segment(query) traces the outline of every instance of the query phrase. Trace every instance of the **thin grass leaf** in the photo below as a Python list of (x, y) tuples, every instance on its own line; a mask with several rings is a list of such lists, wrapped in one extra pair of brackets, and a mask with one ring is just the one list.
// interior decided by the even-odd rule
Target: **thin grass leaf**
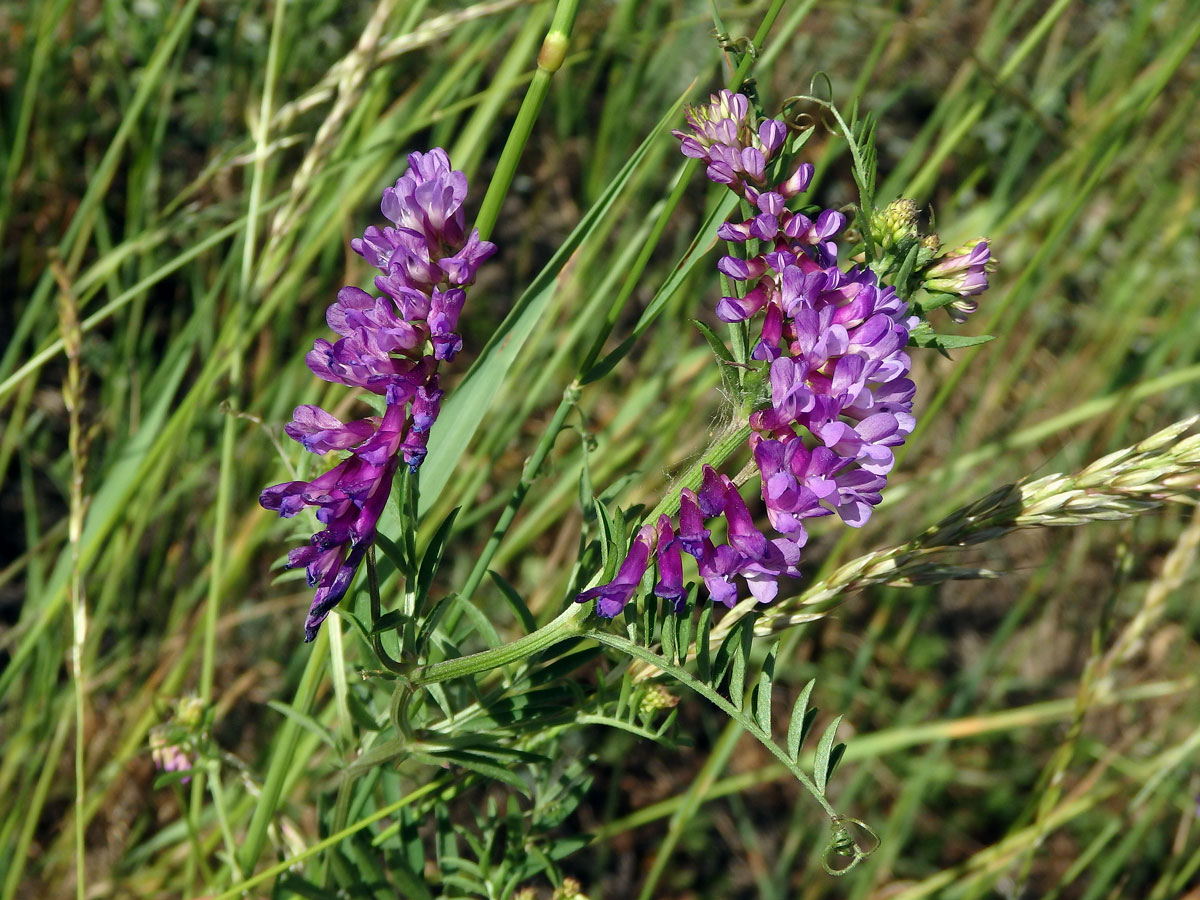
[(319, 738), (333, 749), (337, 750), (337, 743), (333, 735), (323, 726), (310, 716), (300, 712), (289, 705), (275, 700), (268, 700), (267, 705), (272, 709), (288, 718)]
[(537, 629), (536, 621), (529, 607), (515, 587), (494, 570), (489, 569), (488, 574), (520, 622), (525, 633), (531, 633)]
[(416, 607), (418, 611), (423, 610), (425, 602), (451, 533), (455, 519), (460, 511), (460, 507), (455, 507), (446, 517), (441, 524), (428, 545), (420, 565), (417, 578)]
[[(422, 467), (422, 491), (420, 511), (423, 515), (440, 494), (488, 410), (492, 407), (509, 371), (544, 312), (556, 288), (559, 274), (570, 258), (596, 231), (616, 201), (628, 187), (650, 149), (676, 120), (689, 88), (664, 115), (556, 252), (550, 261), (522, 295), (489, 340), (463, 382), (448, 396), (430, 436), (428, 457)], [(389, 530), (395, 523), (382, 522), (380, 530)]]

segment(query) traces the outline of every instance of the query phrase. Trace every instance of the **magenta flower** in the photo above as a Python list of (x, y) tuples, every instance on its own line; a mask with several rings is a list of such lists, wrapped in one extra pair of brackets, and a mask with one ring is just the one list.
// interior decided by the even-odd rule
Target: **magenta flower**
[(578, 595), (577, 602), (583, 603), (596, 599), (596, 614), (607, 619), (617, 615), (632, 598), (648, 567), (650, 554), (654, 545), (655, 531), (654, 526), (646, 525), (636, 535), (632, 547), (622, 563), (616, 576), (611, 582), (585, 591)]
[(473, 282), (477, 268), (496, 251), (495, 245), (480, 239), (477, 230), (466, 233), (462, 205), (468, 188), (464, 173), (452, 169), (444, 149), (409, 155), (409, 170), (382, 194), (381, 212), (397, 227), (370, 227), (350, 246), (381, 272), (374, 283), (384, 296), (376, 297), (356, 287), (344, 287), (326, 313), (327, 324), (340, 338), (334, 342), (318, 338), (305, 361), (318, 378), (375, 393), (384, 399), (384, 413), (345, 424), (317, 406), (298, 406), (284, 431), (313, 453), (350, 452), (334, 468), (308, 482), (287, 482), (265, 489), (259, 504), (288, 518), (310, 505), (325, 528), (314, 535), (308, 545), (290, 551), (287, 568), (304, 567), (315, 594), (305, 625), (305, 641), (313, 640), (327, 615), (345, 595), (373, 539), (400, 462), (415, 472), (426, 456), (429, 431), (439, 413), (441, 396), (437, 371), (441, 361), (452, 359), (463, 344), (456, 330), (465, 295), (462, 287)]
[(656, 560), (661, 578), (654, 588), (655, 596), (673, 601), (677, 611), (683, 607), (685, 593), (683, 579), (681, 544), (675, 535), (669, 516), (660, 515), (656, 531)]

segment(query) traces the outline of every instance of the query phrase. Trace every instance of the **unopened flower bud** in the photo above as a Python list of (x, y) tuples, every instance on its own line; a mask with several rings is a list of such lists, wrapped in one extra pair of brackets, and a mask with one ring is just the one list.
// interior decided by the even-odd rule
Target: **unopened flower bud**
[(196, 695), (189, 695), (177, 700), (175, 721), (178, 725), (190, 729), (198, 728), (201, 724), (205, 707), (204, 701)]
[(995, 265), (991, 257), (988, 238), (977, 238), (944, 255), (927, 271), (924, 285), (927, 290), (967, 297), (982, 293), (988, 286), (987, 273), (994, 270)]
[(919, 209), (915, 201), (909, 198), (898, 198), (874, 214), (871, 225), (873, 234), (885, 249), (895, 246), (905, 238), (917, 236), (917, 222), (919, 215)]
[(559, 889), (554, 892), (553, 900), (590, 900), (583, 892), (579, 881), (570, 877), (566, 877), (563, 881)]
[(639, 706), (639, 712), (644, 716), (648, 716), (662, 709), (670, 709), (676, 707), (680, 698), (672, 694), (664, 687), (660, 685), (652, 685), (642, 697)]

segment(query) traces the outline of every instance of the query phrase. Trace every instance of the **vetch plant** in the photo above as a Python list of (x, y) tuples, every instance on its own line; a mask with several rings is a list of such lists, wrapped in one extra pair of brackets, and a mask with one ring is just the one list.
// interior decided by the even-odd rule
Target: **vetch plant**
[(0, 580), (0, 899), (110, 896), (545, 900), (763, 897), (1185, 896), (1196, 880), (1196, 691), (1200, 339), (1190, 288), (1200, 277), (1195, 2), (966, 4), (813, 3), (695, 4), (649, 0), (581, 6), (575, 2), (180, 3), (7, 5), (0, 153), (0, 505), (6, 514)]
[[(851, 593), (872, 584), (903, 585), (995, 576), (987, 569), (945, 565), (939, 555), (1013, 530), (1127, 516), (1194, 491), (1197, 465), (1188, 422), (1081, 472), (1005, 488), (904, 544), (859, 558), (805, 585), (809, 529), (821, 518), (861, 529), (885, 500), (898, 449), (916, 427), (912, 351), (967, 347), (989, 339), (938, 333), (930, 317), (940, 309), (957, 325), (974, 313), (996, 264), (986, 237), (947, 250), (936, 235), (921, 233), (918, 205), (902, 197), (876, 209), (872, 120), (850, 117), (816, 97), (791, 98), (824, 105), (849, 149), (859, 196), (854, 205), (832, 210), (809, 202), (815, 168), (803, 155), (814, 128), (761, 113), (756, 95), (725, 89), (686, 111), (685, 128), (672, 131), (685, 158), (679, 185), (698, 167), (727, 193), (698, 238), (726, 244), (715, 265), (722, 289), (711, 314), (727, 327), (724, 338), (696, 313), (696, 327), (713, 352), (732, 411), (730, 421), (652, 509), (622, 508), (591, 490), (585, 451), (580, 480), (585, 516), (568, 592), (543, 626), (518, 589), (487, 567), (587, 386), (612, 373), (663, 306), (656, 297), (628, 338), (602, 356), (619, 318), (607, 315), (469, 576), (457, 591), (440, 588), (443, 558), (453, 550), (457, 509), (426, 540), (419, 540), (420, 472), (442, 404), (439, 369), (463, 349), (457, 323), (478, 267), (498, 249), (465, 224), (466, 180), (441, 149), (409, 156), (409, 170), (383, 195), (382, 212), (393, 226), (368, 229), (351, 247), (375, 268), (378, 296), (347, 286), (326, 314), (338, 341), (319, 340), (306, 360), (314, 375), (374, 396), (380, 414), (345, 423), (314, 405), (298, 406), (285, 433), (316, 454), (346, 454), (325, 474), (265, 489), (260, 503), (287, 518), (312, 505), (323, 528), (288, 558), (287, 568), (304, 567), (315, 594), (303, 633), (312, 642), (335, 607), (376, 656), (354, 710), (342, 699), (361, 731), (335, 738), (297, 708), (287, 713), (353, 756), (341, 772), (327, 839), (310, 852), (329, 850), (326, 875), (346, 865), (336, 846), (377, 822), (372, 847), (398, 837), (415, 855), (389, 863), (388, 876), (417, 896), (433, 896), (421, 865), (422, 830), (432, 827), (439, 882), (476, 896), (537, 896), (529, 881), (548, 878), (561, 896), (581, 895), (559, 864), (587, 842), (564, 825), (591, 783), (586, 761), (562, 767), (563, 747), (575, 730), (600, 725), (667, 746), (678, 740), (679, 686), (708, 702), (755, 739), (811, 794), (829, 821), (821, 862), (830, 875), (848, 873), (874, 852), (879, 839), (867, 824), (836, 809), (827, 791), (847, 747), (836, 739), (842, 715), (826, 723), (806, 757), (817, 716), (815, 680), (807, 683), (781, 718), (774, 705), (780, 634), (826, 615)], [(471, 600), (487, 574), (527, 632), (507, 644)], [(431, 773), (425, 786), (393, 803), (371, 802), (374, 781), (399, 767)], [(510, 791), (506, 806), (491, 796), (468, 823), (450, 816), (445, 802), (477, 783), (499, 783)], [(267, 803), (250, 824), (259, 845), (283, 776), (267, 776)], [(365, 559), (369, 619), (356, 608), (353, 584)], [(689, 192), (678, 188), (659, 214), (662, 224)], [(379, 524), (390, 501), (399, 531), (381, 534)], [(370, 802), (377, 812), (351, 826), (350, 811)], [(277, 866), (234, 886), (230, 894), (282, 871)], [(238, 854), (247, 876), (257, 861), (257, 849)], [(688, 253), (683, 273), (705, 258), (702, 251)], [(721, 469), (740, 454), (747, 461), (739, 471)], [(642, 890), (648, 896), (663, 868), (659, 865)], [(594, 682), (577, 677), (584, 665), (595, 670)], [(740, 73), (755, 55), (743, 48)]]

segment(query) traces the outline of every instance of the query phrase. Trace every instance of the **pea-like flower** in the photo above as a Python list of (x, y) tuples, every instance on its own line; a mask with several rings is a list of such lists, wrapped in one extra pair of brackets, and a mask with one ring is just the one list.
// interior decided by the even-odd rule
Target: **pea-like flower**
[(288, 482), (269, 487), (260, 495), (260, 505), (288, 518), (311, 505), (323, 527), (306, 545), (290, 551), (287, 568), (305, 567), (309, 586), (316, 590), (305, 625), (305, 641), (313, 640), (327, 615), (345, 595), (373, 539), (400, 462), (415, 472), (426, 457), (428, 434), (440, 410), (439, 363), (453, 358), (463, 345), (456, 331), (467, 285), (473, 283), (477, 268), (497, 250), (474, 230), (466, 233), (462, 205), (468, 189), (465, 174), (452, 168), (444, 149), (409, 155), (409, 170), (382, 194), (381, 212), (396, 226), (370, 227), (350, 247), (380, 271), (374, 282), (382, 297), (355, 287), (344, 287), (325, 315), (338, 340), (318, 339), (305, 361), (317, 377), (382, 396), (384, 413), (345, 423), (315, 405), (298, 406), (284, 432), (313, 453), (349, 452), (334, 468), (308, 482)]

